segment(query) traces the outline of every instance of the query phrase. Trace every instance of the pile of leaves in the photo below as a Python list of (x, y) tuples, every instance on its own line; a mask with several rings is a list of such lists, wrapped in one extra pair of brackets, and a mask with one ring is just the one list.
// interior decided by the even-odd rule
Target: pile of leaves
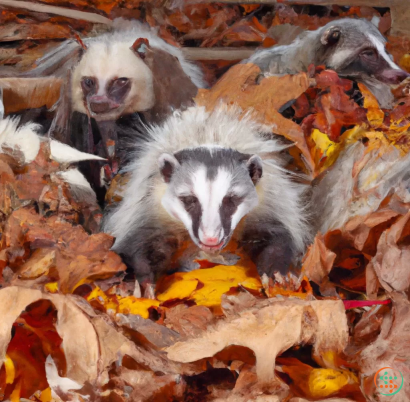
[[(407, 264), (409, 205), (399, 192), (390, 195), (368, 214), (348, 217), (343, 224), (318, 234), (304, 259), (301, 276), (259, 277), (253, 263), (232, 244), (227, 251), (238, 257), (216, 263), (198, 260), (199, 270), (165, 276), (141, 297), (141, 290), (118, 256), (110, 250), (114, 240), (108, 234), (97, 233), (101, 212), (97, 205), (79, 205), (57, 173), (66, 167), (51, 159), (47, 143), (43, 143), (36, 159), (28, 165), (22, 163), (17, 151), (3, 147), (0, 162), (1, 197), (0, 304), (2, 312), (0, 388), (2, 400), (63, 401), (243, 401), (254, 401), (352, 400), (406, 400), (410, 394), (408, 383), (394, 396), (382, 396), (373, 375), (382, 367), (392, 367), (404, 374), (409, 372), (409, 303), (406, 295), (410, 282), (410, 271)], [(200, 91), (196, 101), (210, 109), (220, 102), (237, 103), (245, 110), (252, 110), (256, 119), (271, 126), (274, 132), (295, 143), (290, 150), (289, 166), (315, 179), (342, 161), (343, 150), (352, 144), (365, 147), (355, 174), (378, 165), (385, 155), (397, 151), (397, 159), (408, 153), (407, 131), (410, 126), (410, 100), (402, 95), (404, 87), (395, 89), (400, 99), (392, 111), (381, 110), (368, 90), (321, 68), (292, 76), (260, 78), (258, 67), (249, 64), (234, 66), (212, 89)], [(371, 198), (379, 178), (370, 177), (367, 192), (357, 188), (358, 196)]]
[[(237, 258), (217, 262), (197, 261), (199, 270), (165, 276), (143, 293), (118, 255), (109, 250), (115, 239), (98, 231), (102, 214), (99, 205), (79, 203), (58, 173), (67, 167), (51, 159), (47, 143), (43, 143), (35, 160), (25, 165), (18, 150), (0, 149), (0, 309), (2, 321), (0, 332), (0, 400), (63, 401), (313, 401), (409, 401), (410, 385), (404, 381), (399, 392), (392, 396), (375, 375), (381, 368), (390, 367), (408, 377), (410, 370), (410, 307), (408, 299), (410, 271), (407, 261), (409, 249), (410, 207), (406, 189), (396, 187), (385, 195), (380, 189), (389, 168), (409, 154), (410, 100), (406, 83), (394, 89), (397, 102), (393, 110), (381, 110), (369, 90), (320, 67), (296, 75), (261, 78), (258, 67), (250, 64), (235, 65), (210, 89), (200, 90), (195, 102), (211, 110), (220, 102), (239, 105), (294, 146), (288, 148), (288, 169), (304, 174), (307, 181), (319, 181), (331, 170), (343, 167), (344, 153), (349, 147), (356, 147), (353, 174), (354, 188), (345, 213), (323, 223), (304, 259), (301, 274), (260, 278), (253, 263), (231, 243), (228, 251)], [(247, 47), (279, 45), (304, 29), (314, 29), (342, 16), (380, 17), (379, 28), (386, 33), (390, 27), (389, 12), (368, 7), (319, 7), (275, 5), (178, 4), (176, 8), (164, 1), (77, 1), (71, 3), (47, 2), (111, 17), (142, 18), (159, 29), (160, 35), (169, 42), (198, 47)], [(26, 69), (56, 41), (71, 36), (73, 30), (83, 35), (107, 29), (90, 23), (40, 13), (2, 10), (2, 40), (11, 44), (0, 49), (1, 64)], [(409, 40), (390, 38), (391, 50), (397, 62), (408, 69)], [(212, 84), (234, 61), (207, 62), (208, 79)], [(107, 196), (112, 203), (118, 202), (126, 177), (116, 177)], [(5, 113), (17, 105), (12, 92), (4, 90)], [(51, 91), (46, 102), (55, 103)], [(359, 215), (357, 205), (365, 205)]]

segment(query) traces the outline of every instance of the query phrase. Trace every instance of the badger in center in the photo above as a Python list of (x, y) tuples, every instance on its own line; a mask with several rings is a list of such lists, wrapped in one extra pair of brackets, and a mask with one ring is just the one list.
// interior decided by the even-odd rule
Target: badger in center
[(140, 146), (129, 168), (131, 176), (118, 207), (105, 216), (103, 230), (113, 235), (116, 239), (113, 249), (123, 257), (125, 262), (134, 268), (137, 278), (140, 282), (152, 281), (170, 269), (176, 257), (182, 266), (185, 253), (199, 253), (213, 257), (224, 249), (231, 240), (235, 241), (255, 263), (260, 274), (285, 273), (303, 251), (308, 237), (308, 228), (304, 204), (304, 186), (293, 181), (289, 172), (285, 169), (280, 153), (287, 146), (272, 136), (269, 129), (256, 123), (249, 114), (242, 116), (239, 109), (222, 106), (209, 113), (202, 107), (192, 107), (182, 112), (177, 112), (161, 125), (148, 128), (147, 141)]

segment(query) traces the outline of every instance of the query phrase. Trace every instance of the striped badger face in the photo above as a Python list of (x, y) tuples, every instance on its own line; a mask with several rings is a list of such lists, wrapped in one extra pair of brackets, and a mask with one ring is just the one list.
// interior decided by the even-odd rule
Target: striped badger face
[(183, 223), (195, 244), (206, 252), (216, 252), (224, 247), (229, 241), (237, 225), (243, 217), (259, 204), (255, 186), (262, 176), (262, 159), (256, 155), (246, 155), (231, 149), (205, 146), (196, 148), (185, 149), (173, 155), (163, 153), (159, 159), (159, 169), (164, 180), (167, 184), (167, 188), (162, 200), (162, 205), (169, 214)]
[(386, 44), (386, 40), (381, 34), (374, 24), (363, 19), (343, 19), (329, 23), (320, 30), (321, 34), (320, 40), (321, 48), (317, 51), (323, 53), (322, 57), (328, 67), (336, 71), (340, 75), (353, 78), (362, 81), (366, 84), (374, 80), (387, 84), (398, 84), (410, 75), (393, 62), (392, 56), (387, 53), (385, 48)]

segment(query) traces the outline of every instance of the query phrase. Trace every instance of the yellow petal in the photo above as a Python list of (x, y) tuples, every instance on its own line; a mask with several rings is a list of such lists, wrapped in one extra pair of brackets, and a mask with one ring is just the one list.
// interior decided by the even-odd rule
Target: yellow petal
[(5, 365), (6, 377), (6, 384), (11, 384), (14, 382), (15, 376), (15, 369), (14, 364), (10, 357), (6, 354), (4, 365)]

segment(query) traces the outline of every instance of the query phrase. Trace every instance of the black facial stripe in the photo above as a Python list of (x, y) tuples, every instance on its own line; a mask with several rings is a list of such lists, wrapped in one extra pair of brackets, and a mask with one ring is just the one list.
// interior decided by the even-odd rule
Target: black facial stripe
[(198, 232), (202, 215), (202, 211), (201, 204), (198, 202), (188, 208), (185, 208), (189, 215), (190, 215), (192, 222), (192, 230), (195, 237), (198, 238)]
[(223, 200), (219, 210), (220, 216), (221, 221), (225, 236), (229, 235), (231, 231), (232, 216), (236, 212), (238, 207), (244, 199), (237, 197), (232, 197), (226, 196)]
[(122, 103), (129, 92), (131, 88), (131, 82), (130, 80), (126, 81), (122, 81), (118, 79), (114, 79), (107, 84), (106, 89), (107, 96), (114, 101), (118, 103)]

